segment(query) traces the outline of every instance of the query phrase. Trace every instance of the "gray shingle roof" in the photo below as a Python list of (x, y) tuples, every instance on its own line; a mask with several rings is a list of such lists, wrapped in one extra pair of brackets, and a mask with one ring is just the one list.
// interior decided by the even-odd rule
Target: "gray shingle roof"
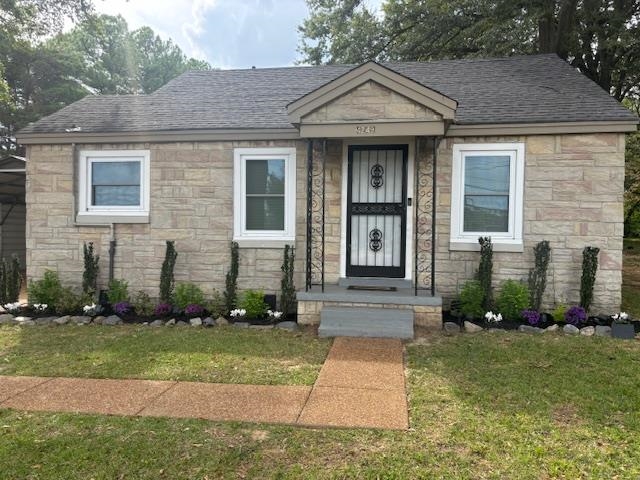
[[(187, 72), (150, 95), (89, 96), (24, 128), (20, 133), (58, 133), (74, 126), (81, 127), (83, 133), (175, 131), (186, 130), (291, 128), (286, 112), (286, 105), (352, 69), (353, 65), (324, 66)], [(535, 55), (490, 59), (470, 59), (437, 61), (425, 63), (415, 62), (387, 63), (383, 65), (457, 101), (456, 124), (476, 124), (609, 121), (637, 121), (637, 117), (617, 102), (598, 86), (555, 55)]]

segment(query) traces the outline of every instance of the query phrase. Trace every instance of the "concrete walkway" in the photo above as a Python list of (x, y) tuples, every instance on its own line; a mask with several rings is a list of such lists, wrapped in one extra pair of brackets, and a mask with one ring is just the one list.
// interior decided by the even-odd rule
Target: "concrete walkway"
[(356, 427), (397, 429), (408, 429), (408, 417), (403, 366), (403, 347), (399, 340), (336, 338), (314, 386), (288, 386), (244, 385), (165, 381), (0, 376), (0, 408), (10, 408), (22, 410), (193, 418), (199, 418), (217, 421), (239, 421), (290, 424), (309, 426)]

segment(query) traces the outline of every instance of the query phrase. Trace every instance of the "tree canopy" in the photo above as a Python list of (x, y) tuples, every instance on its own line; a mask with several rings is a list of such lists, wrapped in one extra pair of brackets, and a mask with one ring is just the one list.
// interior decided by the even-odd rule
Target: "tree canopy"
[[(170, 40), (162, 40), (149, 26), (130, 31), (126, 22), (121, 16), (95, 15), (90, 0), (0, 0), (0, 152), (17, 149), (11, 135), (23, 126), (78, 100), (88, 94), (139, 94), (152, 92), (186, 70), (211, 68), (207, 62), (187, 57), (177, 45)], [(65, 22), (73, 22), (74, 27), (67, 31), (61, 30)]]

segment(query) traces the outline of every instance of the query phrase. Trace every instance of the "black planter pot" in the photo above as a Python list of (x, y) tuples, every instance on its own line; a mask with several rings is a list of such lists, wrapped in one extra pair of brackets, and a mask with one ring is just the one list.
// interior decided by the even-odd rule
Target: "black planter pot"
[(634, 325), (630, 323), (619, 323), (613, 322), (611, 325), (612, 330), (611, 331), (612, 337), (622, 339), (634, 339), (635, 333)]

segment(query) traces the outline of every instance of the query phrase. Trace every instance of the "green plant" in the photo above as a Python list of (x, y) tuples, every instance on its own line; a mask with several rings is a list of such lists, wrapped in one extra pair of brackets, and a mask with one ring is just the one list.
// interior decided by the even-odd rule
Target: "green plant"
[(177, 253), (175, 249), (175, 241), (166, 241), (166, 247), (165, 258), (161, 269), (159, 293), (160, 302), (171, 303), (174, 286), (174, 269), (177, 257)]
[(230, 268), (226, 275), (225, 282), (225, 287), (224, 298), (226, 311), (229, 312), (237, 307), (237, 283), (239, 263), (239, 247), (237, 242), (231, 242), (231, 261)]
[(183, 310), (189, 305), (198, 305), (203, 306), (205, 302), (204, 294), (201, 288), (192, 283), (180, 283), (176, 285), (174, 295), (174, 304), (182, 310)]
[(598, 264), (598, 256), (600, 249), (597, 247), (586, 246), (583, 251), (583, 258), (580, 291), (580, 306), (583, 307), (585, 311), (588, 311), (593, 300), (593, 292)]
[(553, 311), (552, 314), (553, 317), (556, 322), (561, 322), (565, 321), (565, 315), (569, 307), (563, 304), (558, 304)]
[(56, 299), (53, 303), (56, 313), (62, 315), (69, 315), (81, 313), (82, 308), (87, 302), (89, 298), (87, 295), (77, 294), (69, 287), (62, 287)]
[(60, 282), (57, 272), (50, 270), (46, 270), (41, 280), (31, 281), (28, 286), (28, 299), (30, 304), (46, 304), (51, 306), (55, 304), (63, 288)]
[(107, 297), (110, 304), (113, 305), (123, 302), (129, 302), (128, 282), (124, 280), (118, 279), (113, 279), (108, 283), (108, 288)]
[(493, 260), (493, 245), (490, 237), (479, 237), (480, 251), (480, 260), (478, 274), (478, 279), (483, 292), (483, 298), (482, 305), (485, 311), (491, 310), (493, 303), (492, 278)]
[(225, 304), (223, 296), (214, 288), (211, 300), (205, 302), (206, 308), (210, 314), (213, 318), (217, 318), (225, 314)]
[(473, 318), (482, 318), (485, 312), (483, 306), (484, 292), (478, 280), (469, 280), (464, 284), (459, 297), (459, 311), (464, 315)]
[(507, 319), (514, 320), (521, 318), (521, 312), (529, 307), (529, 301), (530, 295), (528, 287), (522, 283), (514, 280), (506, 280), (503, 284), (500, 292), (496, 301), (497, 310)]
[(22, 283), (22, 279), (20, 263), (17, 256), (13, 254), (11, 261), (7, 262), (4, 257), (0, 263), (0, 304), (17, 302), (19, 299), (20, 290)]
[(144, 291), (140, 290), (136, 294), (133, 300), (132, 305), (137, 315), (143, 316), (147, 317), (153, 315), (154, 311), (155, 304), (151, 300), (150, 296)]
[(93, 296), (97, 289), (97, 281), (99, 270), (99, 255), (96, 255), (94, 251), (94, 242), (84, 243), (83, 250), (84, 266), (82, 287), (83, 292)]
[(264, 317), (269, 307), (264, 301), (264, 292), (257, 290), (246, 290), (244, 293), (239, 304), (239, 308), (246, 310), (246, 317), (249, 319), (258, 319)]
[(547, 271), (550, 258), (550, 254), (551, 250), (549, 242), (545, 240), (538, 243), (534, 248), (535, 263), (533, 268), (529, 271), (528, 282), (531, 297), (530, 302), (531, 306), (534, 310), (539, 312), (541, 309), (542, 300), (546, 287), (547, 275)]
[(296, 297), (295, 286), (293, 277), (294, 275), (294, 270), (295, 252), (294, 247), (285, 244), (283, 263), (281, 267), (282, 272), (280, 308), (281, 309), (283, 318), (286, 318), (293, 310)]

